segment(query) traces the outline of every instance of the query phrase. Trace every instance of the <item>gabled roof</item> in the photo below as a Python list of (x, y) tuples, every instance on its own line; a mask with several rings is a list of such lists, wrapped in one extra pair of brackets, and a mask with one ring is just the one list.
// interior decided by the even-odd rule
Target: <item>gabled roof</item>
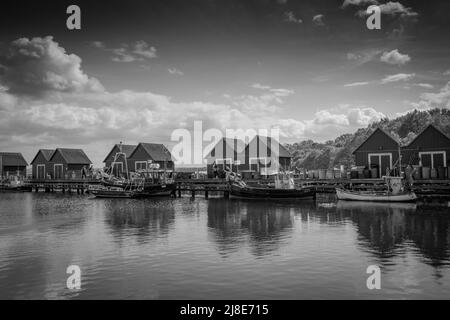
[[(286, 147), (273, 138), (272, 138), (274, 141), (270, 143), (278, 143), (279, 147), (279, 152), (278, 157), (283, 157), (292, 158), (292, 156), (288, 150), (287, 151)], [(246, 148), (255, 140), (259, 137), (259, 142), (265, 144), (263, 145), (267, 146), (267, 143), (266, 142), (268, 137), (263, 136), (259, 136), (257, 135), (252, 139), (246, 147)]]
[(218, 145), (223, 143), (225, 140), (226, 146), (227, 144), (230, 149), (234, 149), (234, 142), (236, 139), (237, 143), (237, 152), (238, 154), (244, 151), (246, 146), (244, 141), (240, 139), (236, 138), (230, 138), (222, 137), (216, 144), (208, 153), (204, 158), (209, 157), (211, 157), (211, 153)]
[(448, 140), (450, 140), (450, 138), (439, 128), (433, 124), (430, 124), (424, 128), (407, 146), (404, 147), (407, 148), (413, 144), (424, 132), (430, 129), (433, 129), (440, 133), (442, 136)]
[(155, 161), (172, 161), (172, 157), (170, 152), (163, 144), (147, 143), (139, 143), (130, 155), (129, 157), (131, 158), (138, 148), (140, 145), (144, 149), (147, 154)]
[[(123, 154), (124, 152), (126, 156), (128, 159), (133, 152), (137, 145), (128, 145), (122, 144), (121, 146)], [(103, 162), (106, 162), (112, 153), (115, 149), (120, 147), (120, 144), (115, 144), (111, 150), (105, 158)]]
[(2, 166), (26, 166), (28, 165), (26, 161), (21, 153), (5, 152), (0, 152), (0, 162)]
[(75, 149), (61, 148), (57, 148), (53, 154), (50, 160), (51, 161), (58, 152), (59, 152), (67, 164), (90, 164), (92, 163), (82, 149)]
[(31, 164), (33, 164), (39, 154), (41, 153), (46, 161), (49, 161), (51, 158), (55, 150), (49, 149), (40, 149), (35, 156), (31, 162)]
[(383, 133), (384, 134), (398, 145), (399, 145), (399, 142), (395, 139), (387, 132), (383, 129), (379, 127), (378, 127), (353, 151), (352, 154), (356, 154), (354, 153), (363, 146), (375, 133), (379, 131)]

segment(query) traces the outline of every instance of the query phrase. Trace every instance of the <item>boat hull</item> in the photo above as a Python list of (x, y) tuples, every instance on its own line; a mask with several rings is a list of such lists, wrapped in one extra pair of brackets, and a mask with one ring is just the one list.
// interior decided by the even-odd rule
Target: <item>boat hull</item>
[(269, 188), (243, 187), (232, 184), (229, 191), (231, 196), (241, 198), (264, 199), (304, 199), (308, 198), (312, 199), (315, 195), (315, 191), (311, 189), (281, 189)]
[(417, 200), (417, 196), (414, 192), (404, 193), (393, 195), (386, 192), (371, 192), (373, 193), (365, 192), (359, 192), (348, 190), (341, 189), (337, 188), (336, 191), (336, 195), (339, 200), (361, 201), (384, 202), (413, 202)]
[(176, 187), (175, 184), (168, 184), (166, 185), (159, 184), (155, 185), (148, 185), (142, 188), (129, 190), (124, 187), (123, 188), (115, 186), (116, 187), (107, 187), (103, 189), (92, 190), (91, 192), (95, 197), (102, 198), (142, 198), (155, 197), (170, 196), (174, 192)]

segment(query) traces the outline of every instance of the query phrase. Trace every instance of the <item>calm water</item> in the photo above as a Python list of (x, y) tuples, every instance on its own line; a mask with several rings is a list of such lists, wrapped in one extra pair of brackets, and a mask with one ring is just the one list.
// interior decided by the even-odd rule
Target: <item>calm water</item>
[[(362, 204), (336, 202), (332, 197), (311, 201), (291, 201), (265, 202), (237, 200), (191, 198), (140, 200), (109, 200), (91, 199), (87, 196), (36, 193), (12, 194), (2, 193), (0, 197), (0, 298), (15, 299), (113, 299), (183, 299), (248, 299), (371, 298), (450, 298), (450, 209), (447, 204), (434, 206)], [(66, 288), (66, 267), (72, 264), (80, 265), (82, 275), (81, 289), (73, 291)], [(366, 286), (366, 267), (373, 264), (381, 266), (381, 290), (368, 290)]]

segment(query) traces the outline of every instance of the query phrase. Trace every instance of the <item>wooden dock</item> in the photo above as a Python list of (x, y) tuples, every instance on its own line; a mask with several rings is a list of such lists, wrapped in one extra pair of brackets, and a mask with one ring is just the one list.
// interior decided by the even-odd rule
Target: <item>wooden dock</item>
[[(334, 193), (336, 187), (350, 187), (354, 189), (367, 190), (380, 190), (386, 187), (383, 179), (345, 179), (294, 179), (295, 187), (307, 187), (314, 188), (317, 193)], [(225, 197), (229, 196), (228, 186), (225, 179), (213, 178), (206, 178), (204, 179), (178, 179), (175, 181), (176, 187), (173, 196), (180, 197), (184, 194), (189, 194), (193, 199), (198, 195), (203, 194), (206, 199), (212, 194), (221, 194)], [(86, 179), (69, 179), (65, 180), (28, 180), (25, 184), (30, 190), (35, 191), (72, 193), (83, 194), (87, 192), (90, 185), (100, 184), (100, 180)], [(412, 189), (419, 195), (430, 196), (441, 196), (450, 197), (450, 180), (416, 180)], [(274, 183), (274, 179), (254, 179), (252, 180), (246, 180), (246, 183), (252, 186), (266, 186)]]

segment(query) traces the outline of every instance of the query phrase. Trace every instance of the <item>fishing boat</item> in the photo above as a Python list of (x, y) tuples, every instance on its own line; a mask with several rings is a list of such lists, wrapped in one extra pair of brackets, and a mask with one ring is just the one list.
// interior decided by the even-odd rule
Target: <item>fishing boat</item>
[(99, 198), (143, 198), (152, 197), (169, 196), (174, 193), (176, 186), (172, 178), (168, 176), (167, 171), (159, 169), (159, 164), (149, 161), (148, 165), (146, 170), (139, 170), (136, 172), (129, 172), (128, 170), (126, 154), (121, 151), (121, 144), (119, 144), (119, 151), (114, 157), (113, 164), (121, 160), (125, 163), (125, 171), (120, 175), (114, 171), (114, 167), (107, 168), (106, 170), (97, 172), (98, 176), (101, 181), (99, 185), (94, 185), (89, 188), (90, 193)]
[(336, 188), (336, 195), (339, 200), (366, 201), (383, 202), (413, 202), (418, 199), (417, 195), (413, 192), (404, 190), (401, 177), (383, 177), (387, 185), (387, 191), (361, 191), (351, 190), (340, 188)]
[(26, 184), (22, 177), (15, 175), (11, 175), (4, 180), (0, 181), (0, 192), (31, 192), (32, 190), (31, 186)]
[(289, 177), (289, 180), (280, 180), (278, 174), (275, 181), (275, 187), (255, 187), (247, 185), (239, 176), (233, 173), (229, 173), (228, 176), (230, 196), (240, 198), (263, 199), (305, 199), (307, 198), (311, 199), (315, 197), (315, 190), (308, 188), (302, 188), (296, 189), (294, 186), (293, 179)]

